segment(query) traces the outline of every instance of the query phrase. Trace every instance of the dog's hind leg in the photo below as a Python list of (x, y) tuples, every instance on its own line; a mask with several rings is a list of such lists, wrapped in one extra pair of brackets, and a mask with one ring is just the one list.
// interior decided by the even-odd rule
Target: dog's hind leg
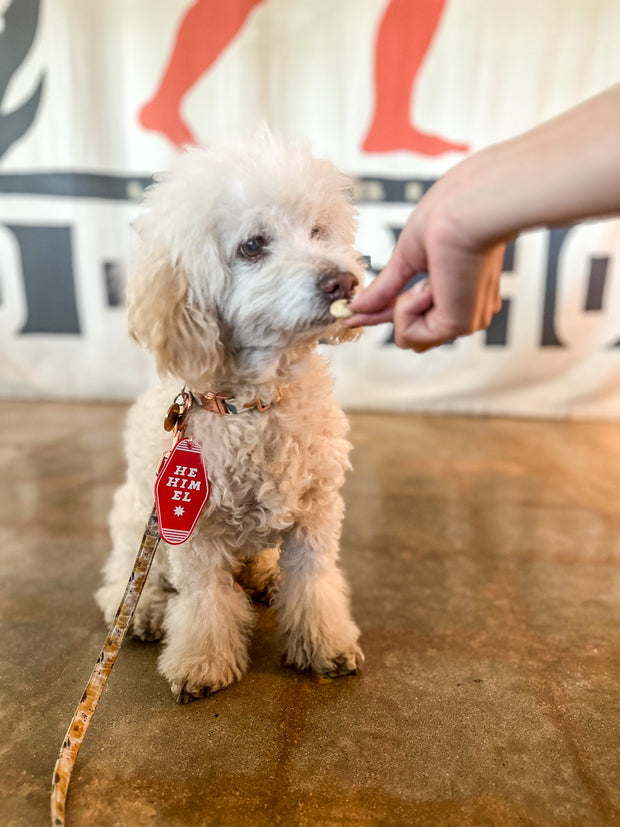
[[(139, 496), (132, 485), (127, 482), (116, 492), (110, 518), (113, 548), (103, 570), (104, 582), (95, 595), (98, 604), (102, 610), (106, 621), (109, 625), (114, 618), (128, 582), (152, 504), (146, 500), (140, 503)], [(152, 567), (133, 618), (130, 631), (133, 636), (145, 641), (155, 641), (162, 637), (165, 608), (172, 589), (167, 577), (166, 544), (161, 543), (153, 562)]]
[(280, 579), (279, 560), (279, 548), (268, 548), (250, 557), (240, 564), (239, 571), (235, 573), (235, 579), (250, 596), (255, 603), (263, 603), (268, 604), (272, 601)]
[(201, 547), (198, 541), (191, 539), (185, 545), (182, 555), (170, 557), (173, 567), (172, 579), (177, 592), (169, 599), (164, 623), (166, 643), (159, 660), (159, 671), (169, 682), (175, 699), (181, 703), (208, 695), (241, 678), (248, 666), (248, 638), (254, 623), (254, 614), (250, 601), (241, 587), (234, 581), (230, 559), (225, 550)]

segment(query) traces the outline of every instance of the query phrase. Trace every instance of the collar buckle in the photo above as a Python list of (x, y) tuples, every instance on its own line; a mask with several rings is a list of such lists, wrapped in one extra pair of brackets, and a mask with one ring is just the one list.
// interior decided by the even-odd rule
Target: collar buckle
[(278, 386), (276, 395), (272, 401), (266, 404), (259, 398), (238, 408), (236, 400), (229, 393), (223, 392), (213, 392), (201, 393), (193, 392), (193, 396), (197, 403), (205, 410), (222, 415), (227, 415), (236, 414), (252, 410), (256, 410), (262, 412), (269, 410), (273, 405), (281, 401), (282, 397), (282, 391)]
[(275, 404), (281, 401), (282, 397), (282, 393), (279, 385), (277, 389), (277, 394), (275, 398), (268, 404), (264, 404), (258, 397), (255, 404), (256, 409), (260, 412), (265, 411), (269, 409)]
[(204, 394), (196, 393), (194, 394), (198, 399), (201, 405), (205, 410), (223, 415), (227, 415), (231, 413), (226, 406), (226, 400), (230, 398), (230, 395), (223, 392), (216, 393), (208, 392)]

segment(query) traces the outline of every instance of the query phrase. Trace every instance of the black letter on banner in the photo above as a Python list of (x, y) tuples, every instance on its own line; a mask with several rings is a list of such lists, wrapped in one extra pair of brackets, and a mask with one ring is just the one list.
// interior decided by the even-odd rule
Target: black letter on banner
[(46, 227), (14, 225), (6, 226), (16, 237), (20, 250), (27, 311), (26, 321), (21, 333), (26, 334), (80, 334), (81, 330), (77, 310), (72, 260), (71, 227)]
[[(510, 312), (511, 299), (503, 299), (500, 310), (494, 315), (486, 332), (486, 340), (485, 342), (487, 346), (507, 346), (507, 331)], [(506, 246), (503, 262), (502, 273), (512, 273), (514, 269), (515, 243), (512, 242)]]
[(555, 332), (555, 314), (557, 295), (557, 285), (559, 258), (562, 247), (567, 236), (573, 228), (567, 227), (549, 230), (549, 243), (542, 325), (541, 346), (565, 347)]
[(605, 256), (595, 256), (591, 258), (587, 292), (584, 309), (585, 312), (596, 311), (602, 311), (604, 307), (604, 294), (606, 285), (609, 261), (609, 257)]

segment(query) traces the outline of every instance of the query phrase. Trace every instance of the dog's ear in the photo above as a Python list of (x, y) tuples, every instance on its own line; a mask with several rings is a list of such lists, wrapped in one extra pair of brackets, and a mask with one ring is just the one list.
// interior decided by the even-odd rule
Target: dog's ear
[(166, 250), (149, 250), (138, 262), (127, 289), (127, 305), (129, 330), (131, 337), (154, 355), (159, 373), (178, 377), (192, 387), (208, 374), (214, 374), (222, 361), (223, 355), (219, 324), (215, 314), (211, 309), (204, 307), (192, 296), (186, 272), (180, 264), (171, 261)]

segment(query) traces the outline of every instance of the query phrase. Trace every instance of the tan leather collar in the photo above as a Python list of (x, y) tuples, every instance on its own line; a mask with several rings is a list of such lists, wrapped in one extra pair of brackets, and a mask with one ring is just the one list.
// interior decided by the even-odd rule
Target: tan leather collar
[(230, 394), (226, 392), (216, 392), (198, 393), (194, 391), (191, 392), (194, 402), (199, 405), (205, 410), (223, 415), (239, 414), (253, 410), (257, 410), (261, 412), (268, 410), (282, 399), (282, 392), (278, 386), (276, 396), (271, 402), (266, 403), (257, 398), (253, 402), (242, 404), (237, 403), (236, 399)]

